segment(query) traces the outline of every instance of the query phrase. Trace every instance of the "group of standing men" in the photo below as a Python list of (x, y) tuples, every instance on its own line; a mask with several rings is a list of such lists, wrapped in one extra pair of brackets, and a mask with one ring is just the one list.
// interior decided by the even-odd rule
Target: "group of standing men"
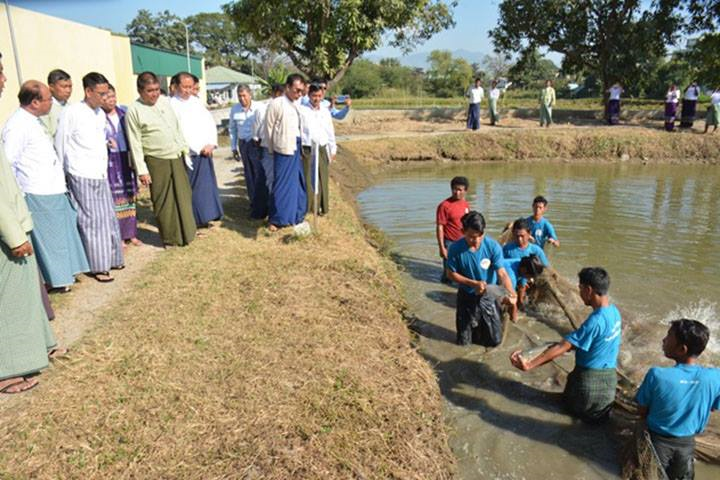
[(327, 82), (319, 80), (309, 83), (300, 74), (290, 74), (284, 86), (274, 85), (271, 101), (263, 103), (254, 101), (249, 88), (243, 84), (238, 87), (238, 95), (240, 102), (231, 109), (229, 126), (231, 146), (235, 158), (242, 161), (247, 193), (250, 201), (250, 216), (255, 219), (268, 218), (268, 227), (272, 232), (283, 227), (303, 223), (306, 213), (313, 212), (322, 215), (329, 213), (329, 165), (334, 160), (337, 150), (333, 119), (343, 119), (349, 111), (351, 100), (347, 97), (344, 108), (336, 109), (334, 101), (326, 101)]

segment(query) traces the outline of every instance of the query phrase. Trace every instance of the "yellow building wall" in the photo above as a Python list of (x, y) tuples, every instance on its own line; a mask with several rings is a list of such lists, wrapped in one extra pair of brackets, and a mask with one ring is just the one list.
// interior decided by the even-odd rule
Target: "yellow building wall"
[[(82, 86), (82, 77), (92, 71), (102, 73), (117, 88), (120, 102), (126, 104), (135, 98), (129, 39), (121, 35), (114, 35), (109, 31), (11, 6), (10, 11), (13, 25), (23, 81), (33, 79), (46, 83), (48, 72), (59, 67), (69, 73), (73, 81), (73, 92), (70, 102), (80, 101), (84, 96)], [(7, 80), (0, 102), (0, 125), (18, 107), (17, 96), (20, 84), (17, 74), (5, 4), (0, 4), (0, 45), (4, 70)]]

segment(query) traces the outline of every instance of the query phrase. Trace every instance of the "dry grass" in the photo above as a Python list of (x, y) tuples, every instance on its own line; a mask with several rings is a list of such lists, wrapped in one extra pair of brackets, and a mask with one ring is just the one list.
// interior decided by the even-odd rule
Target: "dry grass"
[(718, 153), (720, 145), (720, 136), (689, 133), (669, 133), (655, 129), (637, 127), (591, 128), (564, 128), (515, 130), (495, 130), (483, 133), (467, 132), (441, 135), (378, 139), (373, 141), (348, 141), (341, 147), (369, 166), (382, 166), (394, 161), (402, 162), (415, 161), (562, 161), (651, 163), (700, 163), (717, 164), (720, 160)]
[(226, 226), (186, 248), (168, 251), (151, 264), (139, 285), (107, 310), (105, 321), (76, 345), (71, 359), (43, 374), (40, 388), (6, 407), (0, 433), (0, 478), (269, 478), (448, 478), (454, 469), (441, 412), (441, 398), (432, 369), (410, 346), (410, 337), (399, 313), (401, 296), (393, 264), (372, 250), (351, 207), (334, 191), (332, 214), (320, 220), (320, 235), (288, 242), (281, 234), (267, 235), (244, 219), (247, 206), (230, 205)]

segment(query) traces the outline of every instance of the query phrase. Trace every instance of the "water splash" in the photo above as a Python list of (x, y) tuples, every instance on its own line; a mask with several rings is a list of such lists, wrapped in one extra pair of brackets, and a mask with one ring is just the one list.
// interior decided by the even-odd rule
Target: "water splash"
[(710, 331), (710, 339), (706, 348), (706, 356), (709, 352), (716, 360), (720, 355), (720, 320), (717, 313), (718, 309), (718, 304), (705, 299), (703, 299), (684, 306), (679, 307), (672, 311), (664, 317), (661, 323), (664, 325), (668, 325), (670, 321), (683, 318), (696, 320), (706, 325)]

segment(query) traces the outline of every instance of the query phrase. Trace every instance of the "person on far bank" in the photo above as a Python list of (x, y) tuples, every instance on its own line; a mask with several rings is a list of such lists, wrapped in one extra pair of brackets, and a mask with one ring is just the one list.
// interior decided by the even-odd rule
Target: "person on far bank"
[(540, 108), (540, 126), (549, 127), (552, 122), (552, 109), (556, 102), (556, 96), (552, 81), (546, 79), (545, 86), (541, 91), (539, 96)]
[(607, 92), (609, 97), (608, 98), (608, 108), (607, 106), (608, 124), (611, 125), (615, 125), (619, 124), (621, 111), (620, 106), (620, 100), (621, 96), (624, 91), (622, 87), (619, 83), (615, 83)]
[(446, 199), (439, 204), (436, 210), (436, 237), (440, 256), (443, 262), (443, 271), (441, 275), (440, 281), (447, 284), (451, 283), (447, 276), (447, 269), (448, 247), (454, 242), (459, 240), (463, 237), (462, 224), (462, 219), (469, 211), (469, 204), (465, 199), (467, 191), (469, 187), (469, 182), (467, 178), (463, 176), (456, 176), (451, 181), (451, 196)]
[(659, 462), (670, 480), (694, 479), (694, 464), (695, 436), (703, 431), (708, 422), (711, 411), (720, 409), (720, 369), (705, 367), (698, 364), (698, 358), (705, 349), (711, 335), (707, 326), (695, 320), (679, 319), (671, 322), (667, 334), (662, 342), (663, 355), (676, 363), (671, 367), (652, 367), (646, 375), (636, 395), (640, 415), (646, 419), (647, 428)]
[(500, 88), (497, 88), (497, 80), (493, 80), (491, 86), (492, 87), (489, 93), (488, 99), (489, 103), (489, 112), (491, 125), (495, 126), (499, 123), (500, 119), (499, 108), (499, 101), (501, 94)]
[(703, 133), (707, 133), (709, 129), (709, 126), (713, 126), (712, 134), (716, 131), (720, 122), (720, 87), (715, 89), (711, 96), (711, 103), (709, 107), (707, 112), (706, 119), (705, 128)]
[[(463, 238), (451, 244), (448, 250), (447, 267), (448, 278), (458, 284), (456, 314), (456, 344), (463, 346), (477, 344), (490, 347), (496, 346), (502, 341), (501, 303), (514, 303), (516, 298), (512, 282), (503, 265), (502, 249), (498, 242), (486, 235), (485, 230), (486, 223), (482, 214), (476, 211), (471, 211), (462, 217)], [(498, 288), (497, 281), (502, 286)]]
[(568, 376), (563, 395), (565, 404), (570, 412), (585, 422), (592, 424), (601, 423), (607, 420), (615, 398), (617, 379), (616, 367), (621, 342), (622, 322), (620, 313), (616, 306), (610, 303), (608, 293), (610, 282), (609, 274), (601, 267), (587, 267), (579, 271), (579, 294), (585, 305), (592, 307), (593, 311), (580, 328), (566, 336), (564, 340), (554, 344), (533, 360), (525, 360), (519, 350), (512, 353), (510, 359), (512, 365), (523, 371), (528, 371), (549, 362), (571, 350), (575, 350), (576, 364), (574, 369)]
[(467, 117), (467, 129), (478, 130), (480, 127), (480, 106), (484, 96), (484, 91), (481, 85), (481, 79), (479, 78), (475, 78), (474, 85), (469, 88), (465, 95), (469, 103)]
[(694, 80), (685, 90), (683, 96), (681, 118), (680, 128), (692, 128), (696, 117), (697, 105), (697, 101), (701, 93), (700, 88)]
[(46, 115), (41, 118), (48, 134), (54, 139), (57, 129), (61, 113), (66, 106), (69, 99), (72, 93), (72, 81), (70, 75), (66, 72), (60, 69), (55, 69), (50, 72), (47, 79), (49, 88), (52, 96), (52, 105), (50, 110)]
[(666, 94), (665, 107), (665, 130), (670, 132), (674, 131), (678, 105), (680, 97), (680, 92), (675, 84), (671, 84)]
[(543, 216), (547, 210), (548, 201), (544, 196), (540, 195), (535, 197), (532, 205), (533, 215), (526, 219), (531, 233), (537, 245), (543, 250), (546, 242), (556, 247), (561, 246), (552, 223)]

